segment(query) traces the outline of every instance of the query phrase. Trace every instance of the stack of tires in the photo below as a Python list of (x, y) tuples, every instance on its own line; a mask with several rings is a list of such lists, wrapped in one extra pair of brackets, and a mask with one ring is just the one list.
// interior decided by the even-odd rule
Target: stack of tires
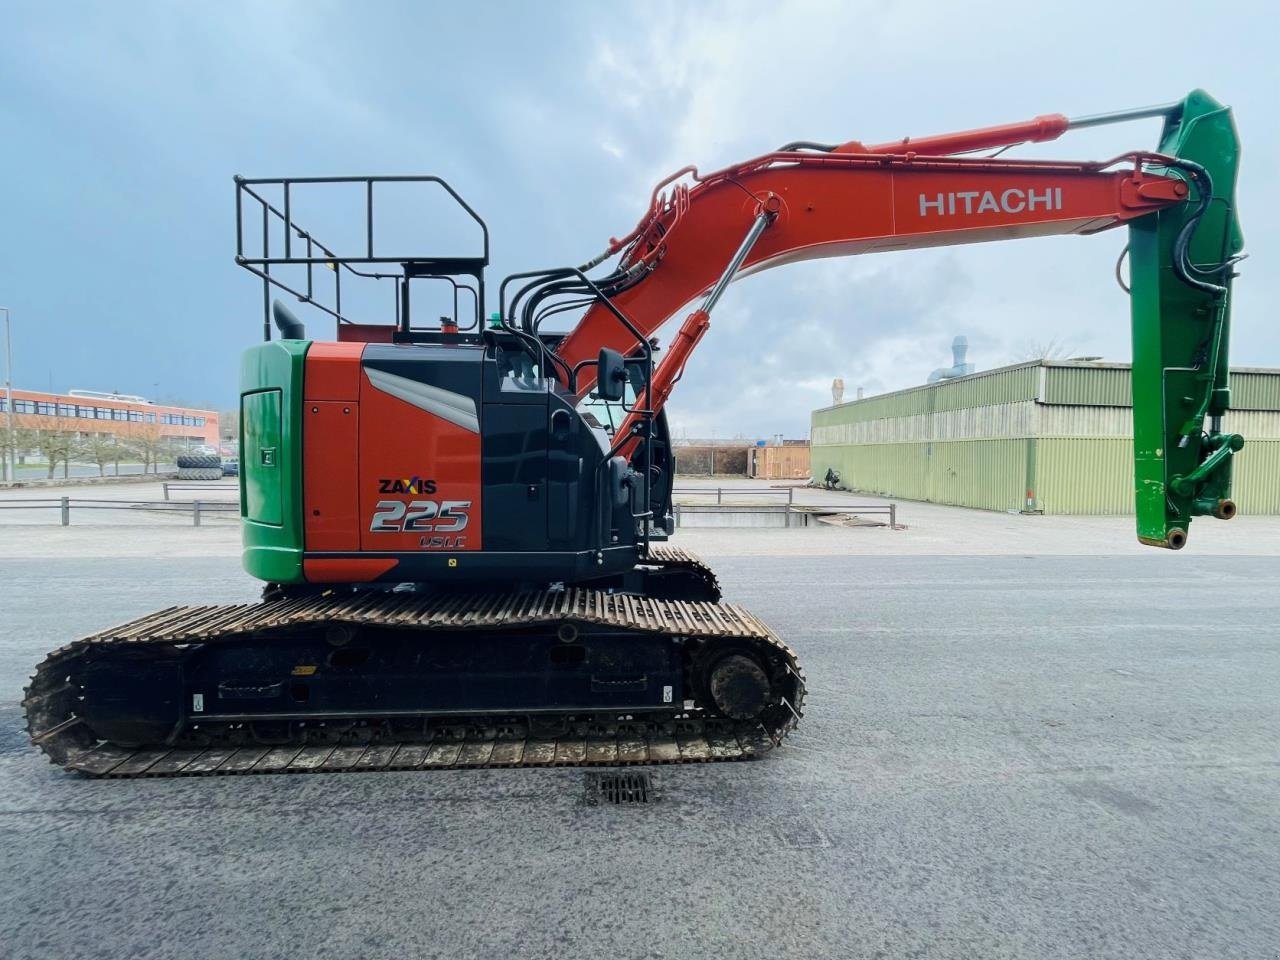
[(178, 478), (182, 480), (222, 480), (221, 457), (217, 455), (203, 455), (183, 454), (177, 456)]

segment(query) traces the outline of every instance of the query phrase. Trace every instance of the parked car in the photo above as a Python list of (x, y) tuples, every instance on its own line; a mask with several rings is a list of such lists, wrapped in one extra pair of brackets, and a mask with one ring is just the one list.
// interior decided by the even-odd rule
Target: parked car
[(229, 457), (222, 460), (221, 468), (223, 477), (238, 476), (238, 458), (234, 457)]

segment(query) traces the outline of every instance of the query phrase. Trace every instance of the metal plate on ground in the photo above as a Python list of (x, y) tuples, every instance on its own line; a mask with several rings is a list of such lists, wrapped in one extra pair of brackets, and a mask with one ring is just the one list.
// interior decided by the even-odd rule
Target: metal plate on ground
[(633, 805), (654, 803), (657, 797), (651, 774), (647, 772), (614, 772), (588, 772), (585, 776), (585, 801), (590, 806), (608, 805)]

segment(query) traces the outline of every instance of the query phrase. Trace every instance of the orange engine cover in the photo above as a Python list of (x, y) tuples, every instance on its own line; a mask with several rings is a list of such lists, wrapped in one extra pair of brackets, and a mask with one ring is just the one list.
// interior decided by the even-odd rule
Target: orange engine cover
[[(307, 355), (303, 442), (306, 553), (473, 551), (481, 549), (481, 445), (474, 405), (465, 413), (466, 399), (452, 393), (440, 401), (441, 390), (362, 366), (363, 343), (315, 343)], [(384, 571), (369, 567), (368, 576), (353, 576), (355, 580), (374, 578)]]

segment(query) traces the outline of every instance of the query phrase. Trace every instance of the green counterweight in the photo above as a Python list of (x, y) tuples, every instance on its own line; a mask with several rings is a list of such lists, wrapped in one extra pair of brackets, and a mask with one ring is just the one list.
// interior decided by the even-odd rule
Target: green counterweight
[(304, 359), (312, 341), (284, 339), (260, 344), (244, 352), (241, 359), (240, 464), (241, 521), (243, 546), (242, 563), (247, 573), (265, 582), (303, 583), (302, 457), (301, 448)]
[[(1184, 99), (1181, 110), (1167, 117), (1159, 146), (1160, 153), (1189, 163), (1188, 167), (1170, 166), (1164, 172), (1191, 180), (1190, 201), (1133, 222), (1129, 242), (1133, 344), (1133, 402), (1137, 535), (1143, 543), (1177, 549), (1184, 545), (1192, 516), (1208, 514), (1227, 520), (1236, 510), (1230, 499), (1232, 458), (1244, 442), (1236, 435), (1222, 433), (1222, 419), (1229, 407), (1228, 360), (1231, 270), (1228, 261), (1243, 249), (1234, 198), (1240, 148), (1230, 111), (1200, 90)], [(1193, 175), (1196, 164), (1212, 179), (1211, 197), (1191, 235), (1187, 251), (1192, 277), (1205, 285), (1197, 286), (1179, 275), (1177, 250), (1184, 226), (1201, 211), (1202, 183)]]

